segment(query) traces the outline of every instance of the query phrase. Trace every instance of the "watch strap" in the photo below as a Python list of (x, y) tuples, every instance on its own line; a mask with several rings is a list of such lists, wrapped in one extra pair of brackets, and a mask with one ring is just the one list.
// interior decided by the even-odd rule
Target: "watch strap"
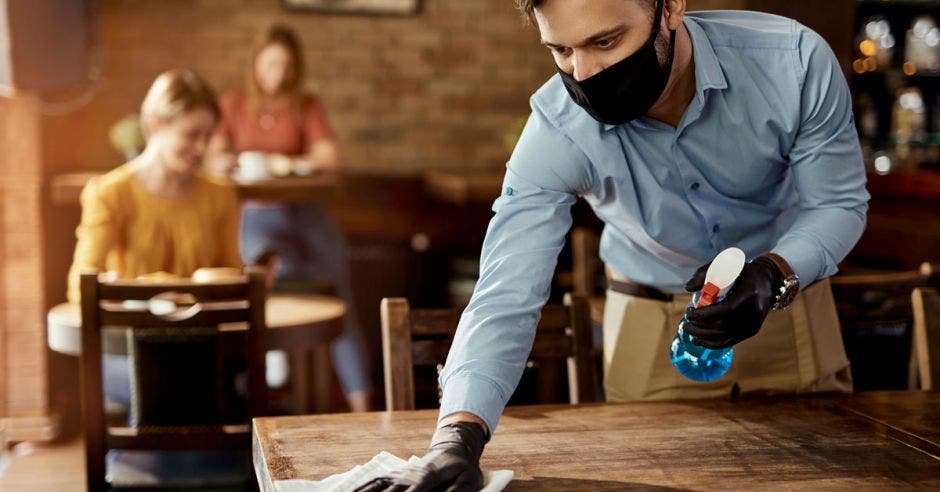
[(780, 283), (776, 287), (778, 294), (775, 296), (773, 310), (784, 309), (790, 305), (799, 290), (799, 278), (786, 260), (776, 253), (768, 253), (763, 256), (775, 265), (780, 273)]

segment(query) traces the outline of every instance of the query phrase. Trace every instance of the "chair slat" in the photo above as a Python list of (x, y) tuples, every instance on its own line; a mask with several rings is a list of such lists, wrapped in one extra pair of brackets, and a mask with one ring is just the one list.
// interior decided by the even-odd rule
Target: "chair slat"
[(452, 334), (456, 328), (459, 321), (460, 312), (452, 309), (423, 309), (410, 311), (411, 334), (415, 335), (438, 334)]
[(183, 450), (195, 448), (204, 449), (229, 449), (244, 448), (250, 445), (251, 435), (249, 425), (233, 426), (203, 427), (194, 428), (184, 427), (159, 427), (145, 428), (117, 427), (108, 429), (107, 444), (109, 448), (145, 450), (157, 449), (164, 450)]
[(100, 284), (99, 297), (103, 300), (145, 300), (166, 292), (174, 292), (191, 295), (200, 301), (236, 299), (245, 299), (248, 294), (248, 281), (244, 278), (223, 283), (213, 283), (209, 284), (189, 282), (146, 283), (131, 281), (117, 281)]
[(572, 355), (572, 342), (571, 337), (560, 334), (549, 334), (544, 336), (540, 333), (535, 338), (531, 352), (529, 357), (550, 358), (565, 358)]
[(537, 327), (539, 333), (556, 332), (564, 332), (566, 328), (570, 326), (570, 314), (564, 306), (558, 305), (548, 305), (543, 308)]
[(940, 358), (940, 295), (937, 290), (930, 288), (918, 288), (913, 291), (912, 298), (914, 321), (914, 331), (912, 335), (911, 364), (912, 378), (918, 380), (920, 389), (927, 390), (934, 390), (940, 383), (940, 362), (936, 359)]
[(107, 326), (150, 327), (156, 326), (179, 327), (193, 327), (217, 325), (221, 323), (232, 323), (245, 321), (248, 315), (248, 308), (236, 308), (211, 311), (200, 311), (191, 317), (179, 320), (171, 320), (143, 311), (120, 311), (116, 312), (100, 311), (101, 324)]
[(414, 409), (414, 385), (412, 369), (411, 331), (412, 327), (409, 318), (409, 310), (407, 300), (402, 298), (386, 298), (381, 301), (380, 308), (385, 392), (387, 409), (403, 410), (408, 409)]

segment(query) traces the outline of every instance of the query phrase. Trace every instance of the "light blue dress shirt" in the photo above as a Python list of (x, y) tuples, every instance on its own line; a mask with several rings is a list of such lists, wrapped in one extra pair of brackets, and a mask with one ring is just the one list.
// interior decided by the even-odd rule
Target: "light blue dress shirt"
[(692, 41), (696, 83), (695, 95), (677, 127), (644, 117), (617, 127), (597, 122), (571, 100), (557, 74), (531, 97), (532, 113), (507, 166), (502, 195), (497, 199), (482, 250), (479, 282), (461, 320), (440, 381), (443, 389), (441, 417), (463, 410), (480, 416), (493, 430), (520, 377), (533, 341), (539, 313), (548, 296), (552, 274), (572, 221), (570, 208), (581, 195), (605, 224), (599, 251), (604, 262), (622, 277), (677, 293), (697, 268), (731, 245), (743, 249), (750, 259), (772, 250), (790, 262), (803, 286), (833, 274), (864, 230), (868, 198), (864, 166), (853, 118), (850, 92), (833, 52), (820, 36), (791, 19), (753, 12), (720, 11), (687, 13), (684, 22)]

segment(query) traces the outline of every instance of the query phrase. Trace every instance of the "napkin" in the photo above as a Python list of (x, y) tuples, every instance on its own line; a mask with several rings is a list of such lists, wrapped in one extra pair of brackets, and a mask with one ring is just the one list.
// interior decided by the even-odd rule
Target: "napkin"
[[(390, 453), (382, 451), (365, 464), (357, 466), (346, 472), (333, 475), (319, 481), (297, 480), (283, 480), (275, 481), (275, 490), (279, 492), (345, 492), (350, 491), (374, 478), (385, 475), (419, 459), (413, 455), (407, 462)], [(480, 492), (498, 492), (503, 490), (513, 478), (514, 472), (510, 470), (500, 470), (498, 471), (483, 471), (484, 485)]]

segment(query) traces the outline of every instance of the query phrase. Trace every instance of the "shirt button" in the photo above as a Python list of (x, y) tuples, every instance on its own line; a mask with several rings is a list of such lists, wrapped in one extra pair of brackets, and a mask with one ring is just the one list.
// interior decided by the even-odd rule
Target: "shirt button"
[(714, 233), (718, 233), (720, 229), (720, 228), (719, 224), (715, 224), (712, 229), (713, 234)]
[(698, 182), (693, 182), (690, 187), (690, 189), (694, 191), (699, 189), (700, 185), (700, 183)]

